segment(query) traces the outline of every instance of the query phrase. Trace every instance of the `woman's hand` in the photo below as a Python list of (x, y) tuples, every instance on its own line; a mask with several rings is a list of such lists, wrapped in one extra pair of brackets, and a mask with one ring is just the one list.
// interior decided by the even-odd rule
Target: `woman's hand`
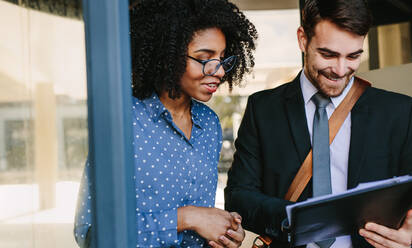
[[(211, 208), (190, 206), (186, 206), (178, 209), (178, 232), (185, 230), (192, 230), (196, 231), (199, 235), (208, 240), (220, 243), (219, 238), (226, 235), (228, 230), (231, 229), (237, 232), (239, 224), (235, 220), (232, 214), (226, 211), (219, 209), (215, 208)], [(238, 236), (234, 234), (236, 237)]]
[(408, 211), (408, 212), (403, 224), (400, 229), (396, 230), (388, 228), (384, 226), (373, 223), (367, 223), (364, 229), (360, 229), (359, 234), (365, 238), (370, 244), (377, 248), (410, 248), (412, 244), (412, 209)]
[(229, 213), (231, 214), (237, 224), (238, 225), (237, 230), (229, 229), (226, 231), (226, 235), (222, 236), (219, 237), (219, 240), (220, 244), (213, 241), (209, 241), (209, 245), (214, 248), (224, 248), (222, 247), (235, 248), (240, 247), (245, 237), (245, 232), (242, 227), (241, 224), (241, 217), (238, 213), (234, 212)]

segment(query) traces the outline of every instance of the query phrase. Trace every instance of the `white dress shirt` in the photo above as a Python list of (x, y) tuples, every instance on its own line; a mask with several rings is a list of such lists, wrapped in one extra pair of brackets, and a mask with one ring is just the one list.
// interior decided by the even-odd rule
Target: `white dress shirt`
[[(342, 125), (330, 147), (331, 178), (332, 192), (334, 194), (343, 192), (347, 190), (348, 160), (349, 154), (351, 127), (351, 114), (350, 112)], [(308, 79), (303, 70), (300, 77), (300, 82), (304, 101), (307, 123), (311, 141), (312, 143), (313, 121), (316, 108), (314, 103), (311, 99), (313, 95), (317, 93), (318, 91)], [(354, 79), (353, 76), (349, 83), (340, 96), (335, 97), (331, 97), (331, 103), (328, 104), (326, 108), (328, 118), (330, 118), (332, 114), (347, 94), (353, 83)], [(352, 248), (352, 245), (350, 236), (340, 236), (342, 237), (337, 237), (331, 248)], [(316, 244), (312, 243), (307, 245), (307, 248), (318, 248)]]

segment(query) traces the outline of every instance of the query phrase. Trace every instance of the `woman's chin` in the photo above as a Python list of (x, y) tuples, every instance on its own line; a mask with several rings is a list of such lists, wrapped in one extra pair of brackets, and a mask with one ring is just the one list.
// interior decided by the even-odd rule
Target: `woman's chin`
[(207, 102), (212, 98), (213, 94), (209, 93), (201, 93), (203, 94), (198, 94), (194, 96), (192, 96), (192, 98), (198, 101), (205, 102)]

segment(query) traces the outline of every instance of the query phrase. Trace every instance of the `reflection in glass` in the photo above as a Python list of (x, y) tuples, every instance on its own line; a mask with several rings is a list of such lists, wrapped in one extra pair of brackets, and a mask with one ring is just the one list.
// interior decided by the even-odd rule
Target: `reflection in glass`
[(65, 142), (64, 143), (65, 157), (66, 159), (64, 164), (66, 168), (64, 169), (78, 169), (83, 167), (81, 166), (85, 161), (84, 159), (87, 155), (88, 146), (87, 137), (87, 119), (83, 118), (67, 118), (63, 120)]
[[(82, 11), (72, 6), (79, 6), (80, 1), (73, 1), (66, 15), (60, 17), (55, 14), (64, 14), (53, 1), (35, 1), (41, 5), (40, 11), (22, 7), (28, 1), (0, 1), (0, 36), (8, 39), (0, 39), (0, 207), (0, 248), (23, 248), (39, 247), (43, 248), (68, 247), (76, 247), (72, 233), (75, 206), (81, 173), (86, 157), (88, 145), (86, 96), (86, 78), (84, 28), (83, 21), (75, 16)], [(42, 12), (49, 5), (55, 10), (52, 14)]]
[[(299, 26), (299, 9), (290, 9), (288, 10), (273, 10), (245, 11), (246, 16), (255, 24), (259, 34), (259, 38), (256, 53), (256, 63), (253, 74), (248, 77), (242, 85), (238, 87), (234, 87), (232, 92), (230, 93), (225, 85), (220, 86), (217, 96), (214, 96), (208, 104), (218, 115), (220, 119), (223, 131), (223, 143), (219, 167), (219, 171), (224, 175), (230, 167), (232, 162), (234, 149), (234, 142), (246, 104), (248, 96), (254, 92), (275, 87), (292, 80), (300, 70), (302, 60), (296, 37), (296, 31)], [(218, 197), (217, 201), (218, 207), (223, 207), (223, 200)]]
[[(32, 121), (28, 120), (27, 121), (21, 120), (6, 120), (4, 123), (4, 135), (6, 147), (5, 146), (6, 156), (6, 162), (3, 169), (10, 171), (19, 171), (28, 170), (32, 166), (27, 162), (32, 160), (33, 153), (32, 151), (33, 145), (26, 141), (31, 141), (33, 136), (32, 129)], [(27, 127), (24, 125), (27, 124)]]

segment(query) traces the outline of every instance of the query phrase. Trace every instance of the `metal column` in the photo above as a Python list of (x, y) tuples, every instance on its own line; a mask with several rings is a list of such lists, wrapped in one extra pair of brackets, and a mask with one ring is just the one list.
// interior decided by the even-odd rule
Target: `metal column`
[(86, 36), (87, 68), (89, 143), (89, 160), (94, 166), (94, 170), (91, 176), (93, 201), (93, 225), (91, 229), (92, 247), (106, 248), (121, 247), (136, 247), (135, 205), (134, 172), (132, 151), (132, 129), (131, 112), (132, 108), (130, 50), (128, 0), (84, 0), (83, 8)]

